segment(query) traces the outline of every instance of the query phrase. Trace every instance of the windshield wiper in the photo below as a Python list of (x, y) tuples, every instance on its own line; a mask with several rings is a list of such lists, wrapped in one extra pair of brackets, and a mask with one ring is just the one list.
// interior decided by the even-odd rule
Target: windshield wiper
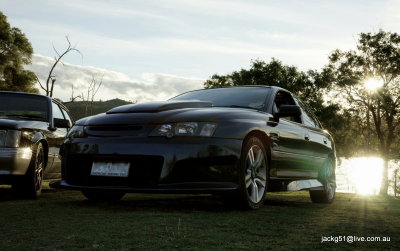
[(233, 105), (229, 105), (231, 106), (220, 106), (223, 107), (238, 108), (252, 109), (256, 110), (260, 110), (261, 106), (260, 108), (247, 106)]

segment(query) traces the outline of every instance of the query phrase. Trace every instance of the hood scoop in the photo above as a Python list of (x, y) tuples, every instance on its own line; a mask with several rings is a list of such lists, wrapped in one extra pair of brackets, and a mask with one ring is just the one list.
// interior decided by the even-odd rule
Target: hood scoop
[(170, 110), (186, 108), (195, 108), (208, 107), (212, 107), (212, 103), (207, 101), (198, 101), (192, 100), (194, 101), (169, 101), (153, 102), (137, 104), (127, 105), (117, 107), (110, 110), (106, 112), (107, 114), (124, 113), (153, 113)]

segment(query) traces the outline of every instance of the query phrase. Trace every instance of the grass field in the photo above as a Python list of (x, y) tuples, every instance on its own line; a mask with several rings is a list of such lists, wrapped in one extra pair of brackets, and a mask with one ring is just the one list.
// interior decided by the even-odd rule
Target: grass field
[[(268, 193), (266, 204), (258, 211), (242, 211), (225, 208), (215, 197), (204, 195), (157, 195), (127, 194), (122, 201), (111, 203), (95, 203), (88, 201), (77, 191), (57, 190), (46, 188), (41, 199), (35, 201), (15, 199), (9, 188), (5, 186), (0, 186), (0, 250), (228, 250), (285, 250), (289, 249), (308, 250), (367, 250), (398, 249), (400, 245), (400, 200), (392, 197), (368, 196), (349, 194), (338, 194), (335, 202), (331, 205), (323, 205), (311, 203), (307, 192), (275, 193)], [(349, 236), (362, 237), (378, 236), (383, 237), (390, 237), (390, 242), (321, 242), (322, 236)]]

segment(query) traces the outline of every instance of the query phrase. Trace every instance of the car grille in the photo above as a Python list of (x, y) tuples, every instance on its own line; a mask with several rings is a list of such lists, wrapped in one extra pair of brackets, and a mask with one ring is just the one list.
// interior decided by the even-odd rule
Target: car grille
[[(63, 173), (63, 177), (66, 181), (68, 183), (72, 185), (93, 186), (124, 186), (141, 188), (144, 187), (155, 187), (157, 186), (164, 160), (162, 156), (111, 156), (81, 155), (69, 155), (65, 158), (63, 158), (64, 164)], [(94, 161), (115, 162), (129, 162), (130, 164), (129, 177), (109, 177), (91, 176), (90, 174), (92, 165)]]

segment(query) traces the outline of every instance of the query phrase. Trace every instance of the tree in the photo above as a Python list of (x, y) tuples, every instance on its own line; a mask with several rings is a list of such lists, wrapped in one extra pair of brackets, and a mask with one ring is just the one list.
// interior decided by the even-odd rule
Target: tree
[(394, 196), (397, 197), (400, 193), (400, 162), (398, 159), (397, 161), (393, 161), (391, 164), (392, 170), (391, 170), (393, 175), (391, 180), (389, 180), (389, 186), (393, 187)]
[(70, 101), (68, 102), (64, 102), (66, 103), (70, 103), (71, 101), (71, 103), (75, 101), (76, 99), (81, 98), (82, 98), (81, 95), (79, 95), (75, 96), (74, 93), (74, 86), (72, 83), (71, 88), (71, 94)]
[(330, 83), (331, 77), (327, 72), (319, 72), (311, 70), (306, 72), (300, 71), (294, 66), (283, 65), (281, 61), (273, 58), (269, 63), (259, 60), (253, 61), (250, 69), (242, 69), (227, 75), (214, 75), (204, 83), (205, 88), (227, 87), (231, 86), (248, 85), (259, 85), (278, 86), (286, 89), (292, 92), (308, 105), (312, 109), (323, 125), (327, 129), (332, 133), (335, 139), (339, 150), (339, 154), (343, 155), (347, 155), (348, 141), (351, 137), (346, 137), (349, 132), (346, 127), (346, 122), (349, 114), (340, 114), (341, 108), (338, 104), (330, 103), (324, 100), (324, 95), (329, 91), (331, 87)]
[(11, 26), (7, 21), (7, 17), (0, 11), (0, 90), (30, 92), (37, 93), (38, 91), (34, 86), (36, 79), (36, 77), (34, 73), (23, 68), (24, 64), (30, 64), (33, 51), (32, 47), (25, 35), (20, 29)]
[[(103, 82), (103, 77), (105, 76), (102, 76), (100, 80), (95, 79), (95, 78), (93, 75), (90, 81), (88, 81), (88, 85), (87, 93), (86, 97), (84, 93), (82, 93), (79, 97), (86, 103), (85, 108), (85, 116), (93, 115), (93, 108), (94, 98), (97, 93), (99, 90)], [(90, 108), (90, 112), (89, 110)]]
[(210, 79), (205, 82), (204, 86), (207, 88), (234, 86), (245, 85), (261, 85), (278, 86), (286, 89), (297, 95), (305, 101), (311, 106), (319, 105), (322, 101), (322, 93), (318, 91), (326, 86), (324, 81), (320, 81), (318, 73), (311, 71), (306, 73), (298, 70), (295, 66), (287, 66), (282, 64), (282, 62), (273, 58), (270, 63), (259, 60), (253, 61), (250, 70), (243, 69), (224, 76), (214, 75)]
[(52, 97), (53, 95), (54, 87), (56, 80), (55, 76), (53, 74), (54, 69), (55, 69), (59, 62), (64, 63), (60, 60), (67, 54), (72, 51), (74, 51), (78, 53), (82, 56), (81, 52), (74, 46), (73, 47), (67, 35), (66, 38), (68, 45), (64, 52), (60, 54), (54, 46), (53, 47), (54, 50), (57, 55), (58, 56), (54, 58), (55, 61), (52, 66), (50, 70), (46, 81), (46, 85), (44, 87), (43, 85), (38, 78), (36, 78), (42, 90), (44, 90), (46, 94), (46, 96)]
[[(362, 33), (360, 34), (356, 50), (344, 51), (336, 50), (329, 56), (330, 62), (324, 70), (332, 81), (339, 89), (339, 97), (346, 101), (347, 110), (351, 115), (355, 123), (358, 136), (363, 144), (364, 152), (379, 154), (384, 161), (382, 181), (380, 193), (387, 194), (388, 188), (388, 160), (399, 158), (399, 145), (396, 141), (399, 139), (400, 111), (400, 36), (396, 33), (381, 31), (374, 33)], [(369, 88), (371, 83), (375, 85), (375, 89)]]

